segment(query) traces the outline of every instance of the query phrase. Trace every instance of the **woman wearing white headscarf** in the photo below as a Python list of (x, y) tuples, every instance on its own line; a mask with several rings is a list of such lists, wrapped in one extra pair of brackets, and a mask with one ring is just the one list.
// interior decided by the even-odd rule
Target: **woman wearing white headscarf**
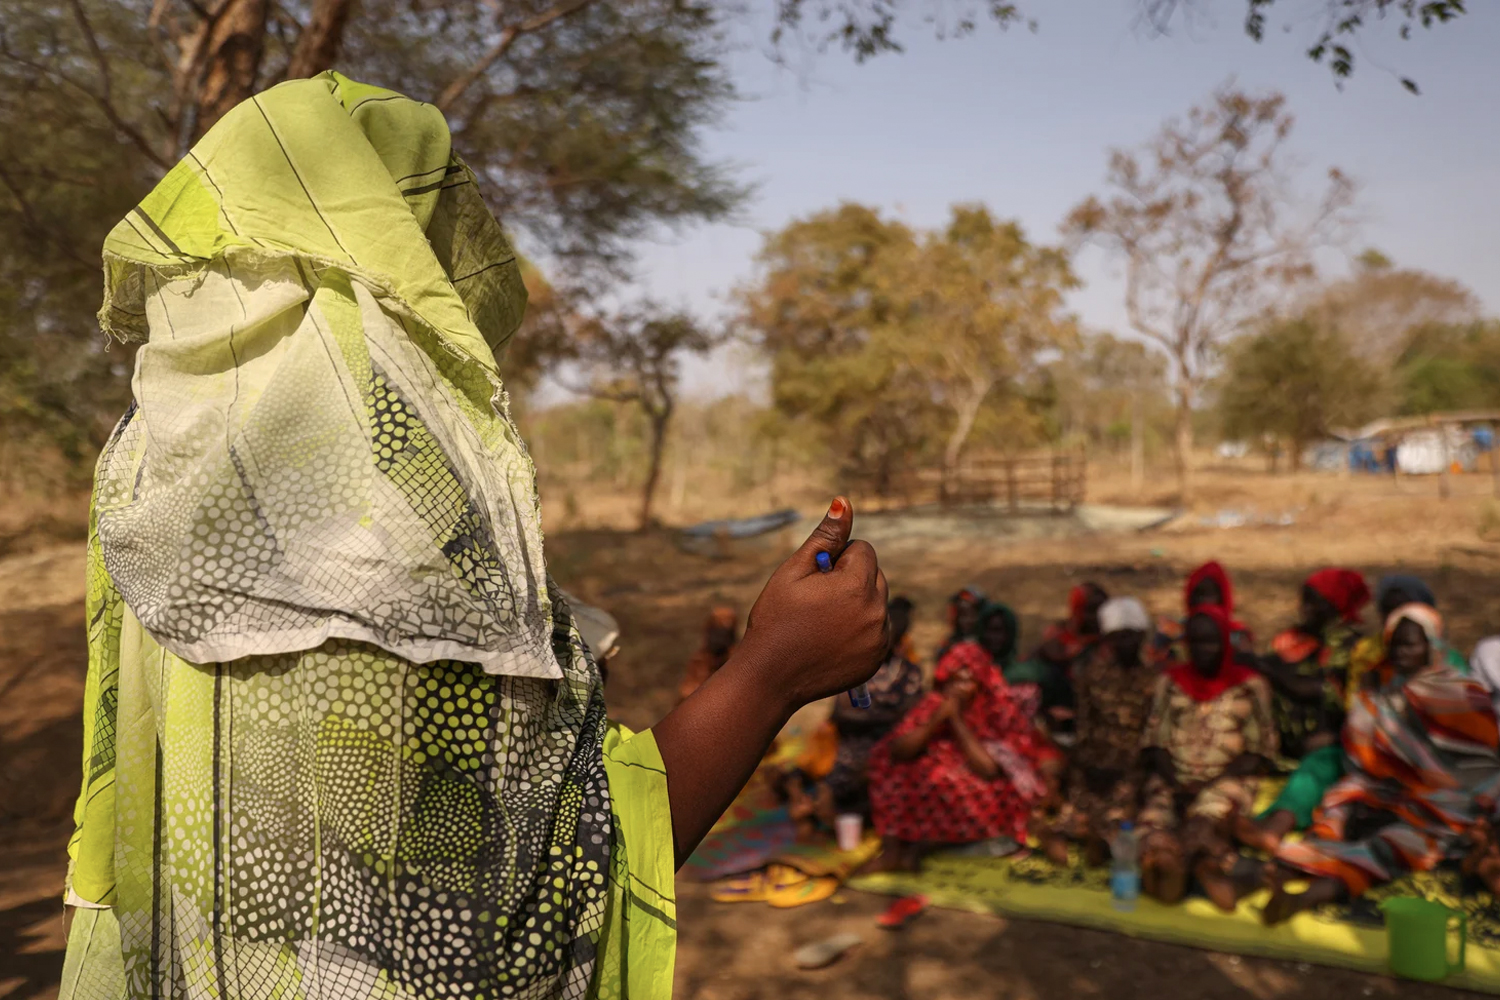
[(1153, 623), (1142, 602), (1132, 597), (1117, 597), (1106, 600), (1099, 610), (1101, 638), (1077, 670), (1073, 681), (1077, 699), (1077, 739), (1069, 753), (1062, 806), (1054, 817), (1040, 817), (1035, 827), (1047, 857), (1057, 864), (1067, 864), (1069, 841), (1083, 844), (1087, 861), (1101, 864), (1108, 856), (1108, 841), (1121, 821), (1133, 819), (1142, 778), (1138, 767), (1139, 749), (1159, 673), (1146, 665), (1143, 649)]
[[(496, 359), (525, 310), (516, 256), (434, 108), (330, 73), (273, 88), (228, 113), (106, 239), (104, 329), (138, 343), (133, 402), (98, 462), (90, 538), (84, 776), (66, 891), (77, 909), (62, 986), (64, 998), (316, 998), (669, 996), (675, 940), (673, 873), (745, 781), (780, 724), (801, 704), (868, 678), (885, 650), (885, 583), (868, 545), (847, 542), (853, 513), (842, 500), (764, 589), (731, 663), (655, 728), (606, 749), (600, 675), (546, 570), (533, 465), (510, 419)], [(832, 573), (817, 573), (816, 551), (842, 553)]]

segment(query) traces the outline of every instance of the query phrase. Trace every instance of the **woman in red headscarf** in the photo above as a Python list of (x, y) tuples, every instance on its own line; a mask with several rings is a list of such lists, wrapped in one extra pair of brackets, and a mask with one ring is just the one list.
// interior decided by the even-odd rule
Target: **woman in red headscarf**
[(1351, 658), (1360, 636), (1356, 623), (1371, 595), (1362, 575), (1350, 569), (1326, 568), (1311, 574), (1302, 585), (1301, 622), (1275, 636), (1271, 653), (1260, 660), (1260, 668), (1272, 685), (1284, 769), (1292, 772), (1276, 801), (1258, 818), (1247, 812), (1236, 821), (1235, 835), (1244, 845), (1273, 852), (1290, 831), (1307, 828), (1324, 791), (1344, 774), (1344, 761), (1338, 738), (1344, 723)]
[(1301, 760), (1314, 750), (1335, 744), (1343, 722), (1346, 684), (1351, 653), (1360, 636), (1358, 626), (1361, 611), (1371, 598), (1362, 574), (1346, 568), (1326, 568), (1309, 575), (1302, 588), (1300, 622), (1273, 638), (1272, 653), (1261, 661), (1261, 669), (1273, 686), (1282, 754), (1290, 760)]
[(1040, 706), (1051, 732), (1055, 734), (1071, 734), (1075, 702), (1072, 680), (1075, 667), (1081, 664), (1098, 644), (1100, 637), (1098, 611), (1108, 598), (1107, 592), (1098, 583), (1087, 581), (1072, 587), (1069, 594), (1069, 613), (1066, 619), (1054, 623), (1045, 630), (1042, 642), (1014, 676), (1018, 679), (1034, 680), (1040, 685), (1042, 696)]
[(1265, 680), (1237, 659), (1232, 646), (1230, 621), (1221, 607), (1210, 605), (1192, 609), (1185, 628), (1186, 660), (1170, 666), (1158, 682), (1142, 743), (1141, 769), (1148, 774), (1139, 818), (1143, 891), (1163, 902), (1177, 902), (1186, 893), (1190, 875), (1197, 878), (1215, 905), (1232, 910), (1242, 889), (1227, 874), (1235, 857), (1230, 828), (1234, 816), (1253, 807), (1259, 779), (1276, 755), (1277, 733), (1272, 715), (1270, 690)]
[[(921, 845), (969, 843), (1003, 837), (1023, 840), (1031, 807), (1045, 795), (1044, 768), (1056, 761), (1057, 754), (1033, 723), (1038, 695), (1034, 685), (1007, 685), (992, 653), (973, 640), (955, 644), (936, 667), (936, 687), (870, 752), (869, 791), (875, 829), (882, 835), (885, 850), (875, 867), (915, 869)], [(987, 607), (980, 627), (1002, 612)]]
[(1099, 636), (1098, 610), (1108, 598), (1107, 592), (1098, 583), (1087, 581), (1070, 588), (1068, 617), (1049, 626), (1045, 632), (1042, 644), (1036, 654), (1060, 662), (1072, 662), (1097, 643)]
[[(1245, 655), (1253, 654), (1254, 645), (1253, 636), (1249, 629), (1234, 616), (1235, 601), (1233, 585), (1225, 568), (1215, 559), (1203, 564), (1188, 575), (1184, 587), (1184, 616), (1189, 609), (1202, 606), (1216, 606), (1221, 608), (1230, 621), (1232, 645), (1237, 653)], [(1178, 619), (1165, 618), (1159, 621), (1153, 643), (1153, 655), (1158, 662), (1180, 662), (1186, 657), (1181, 645), (1186, 618)]]
[[(949, 634), (935, 652), (933, 659), (934, 664), (940, 661), (954, 645), (967, 639), (973, 639), (978, 629), (980, 613), (986, 601), (985, 593), (976, 586), (968, 586), (954, 594), (948, 599), (946, 614)], [(911, 656), (912, 661), (916, 662), (915, 656)]]

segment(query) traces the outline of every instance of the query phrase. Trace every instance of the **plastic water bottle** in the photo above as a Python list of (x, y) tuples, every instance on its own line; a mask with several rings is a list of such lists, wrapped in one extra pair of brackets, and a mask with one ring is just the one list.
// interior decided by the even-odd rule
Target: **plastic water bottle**
[(1140, 890), (1140, 879), (1138, 842), (1132, 822), (1126, 821), (1121, 823), (1118, 832), (1111, 842), (1111, 888), (1112, 904), (1116, 910), (1129, 912), (1135, 909)]

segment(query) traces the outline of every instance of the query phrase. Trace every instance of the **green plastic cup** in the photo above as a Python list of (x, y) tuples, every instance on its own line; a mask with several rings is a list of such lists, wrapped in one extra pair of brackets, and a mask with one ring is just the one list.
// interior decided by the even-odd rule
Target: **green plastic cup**
[[(1389, 968), (1398, 976), (1420, 981), (1438, 981), (1465, 968), (1467, 925), (1466, 914), (1438, 903), (1417, 897), (1396, 897), (1381, 903), (1387, 927)], [(1448, 927), (1455, 919), (1458, 923), (1459, 939), (1457, 961), (1450, 963), (1448, 956)]]

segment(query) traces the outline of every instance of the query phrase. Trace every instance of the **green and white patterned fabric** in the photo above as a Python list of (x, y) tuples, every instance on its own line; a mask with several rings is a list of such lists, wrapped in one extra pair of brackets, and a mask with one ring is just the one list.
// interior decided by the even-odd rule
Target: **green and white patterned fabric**
[(107, 238), (104, 328), (119, 339), (140, 341), (132, 405), (98, 461), (89, 555), (90, 664), (85, 707), (85, 774), (70, 851), (69, 901), (110, 907), (79, 922), (69, 944), (66, 998), (311, 998), (667, 996), (675, 947), (671, 832), (664, 769), (649, 732), (604, 746), (606, 723), (598, 672), (545, 568), (534, 469), (509, 416), (495, 358), (519, 322), (526, 302), (515, 255), (433, 107), (331, 74), (272, 88), (229, 113)]

